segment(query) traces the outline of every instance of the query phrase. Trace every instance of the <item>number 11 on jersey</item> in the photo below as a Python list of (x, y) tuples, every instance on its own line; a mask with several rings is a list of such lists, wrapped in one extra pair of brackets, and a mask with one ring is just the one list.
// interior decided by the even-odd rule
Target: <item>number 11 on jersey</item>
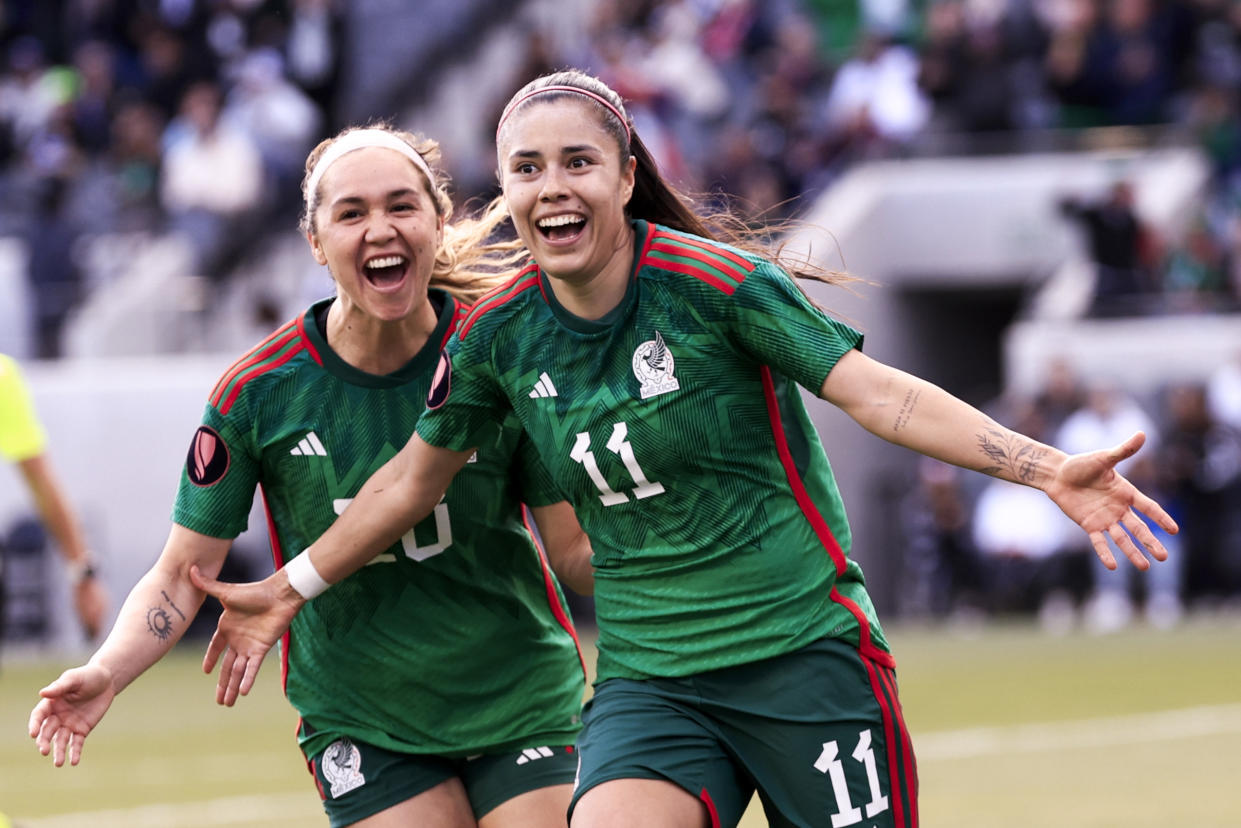
[[(620, 457), (636, 486), (631, 491), (634, 498), (638, 500), (663, 493), (665, 488), (658, 482), (649, 481), (636, 459), (632, 445), (628, 440), (627, 424), (622, 421), (614, 424), (612, 433), (606, 444), (607, 449)], [(629, 501), (626, 493), (614, 491), (604, 477), (590, 448), (591, 439), (588, 431), (576, 434), (576, 440), (569, 458), (583, 465), (588, 475), (600, 492), (600, 499), (604, 506), (610, 506)]]

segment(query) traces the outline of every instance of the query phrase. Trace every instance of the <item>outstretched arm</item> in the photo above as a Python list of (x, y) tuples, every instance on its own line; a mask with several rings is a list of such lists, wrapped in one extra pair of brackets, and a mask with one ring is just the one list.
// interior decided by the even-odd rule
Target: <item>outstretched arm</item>
[(203, 661), (204, 672), (210, 672), (223, 655), (217, 686), (217, 702), (231, 706), (239, 695), (246, 695), (252, 687), (264, 657), (286, 629), (303, 604), (317, 592), (355, 572), (393, 543), (405, 532), (432, 512), (458, 470), (466, 463), (473, 450), (455, 451), (433, 447), (414, 434), (403, 449), (369, 478), (340, 517), (308, 549), (263, 581), (247, 584), (227, 584), (193, 573), (194, 583), (221, 601), (224, 610)]
[(818, 395), (839, 407), (869, 431), (889, 441), (952, 464), (1041, 489), (1087, 533), (1100, 560), (1112, 570), (1117, 566), (1105, 540), (1109, 535), (1137, 569), (1147, 569), (1150, 563), (1133, 541), (1134, 537), (1156, 560), (1165, 560), (1167, 552), (1137, 513), (1142, 513), (1173, 534), (1178, 528), (1162, 507), (1115, 471), (1116, 464), (1138, 452), (1146, 438), (1139, 432), (1117, 447), (1072, 456), (1005, 427), (935, 385), (874, 360), (855, 350), (845, 355), (830, 372)]
[(81, 624), (89, 639), (95, 639), (99, 634), (107, 607), (107, 596), (102, 583), (92, 570), (92, 563), (81, 525), (54, 473), (52, 466), (46, 454), (40, 454), (17, 462), (34, 500), (42, 522), (54, 539), (69, 568), (75, 605)]
[(578, 521), (571, 505), (566, 501), (550, 505), (530, 509), (543, 542), (549, 562), (558, 579), (580, 595), (593, 595), (593, 568), (591, 564), (591, 544)]
[(43, 755), (53, 754), (53, 763), (60, 768), (67, 758), (71, 765), (79, 764), (84, 741), (101, 719), (118, 693), (166, 654), (184, 634), (206, 595), (191, 583), (189, 572), (194, 565), (214, 575), (220, 570), (231, 544), (231, 540), (212, 538), (174, 524), (160, 558), (130, 592), (107, 639), (85, 665), (65, 671), (57, 680), (40, 690), (41, 699), (30, 714), (28, 730)]

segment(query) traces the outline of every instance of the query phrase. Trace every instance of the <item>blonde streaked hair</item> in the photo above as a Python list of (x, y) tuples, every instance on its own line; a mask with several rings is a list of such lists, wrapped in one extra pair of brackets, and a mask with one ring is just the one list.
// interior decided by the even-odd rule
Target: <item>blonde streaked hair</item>
[[(508, 242), (495, 243), (497, 229), (507, 220), (507, 214), (491, 205), (476, 215), (453, 221), (454, 206), (449, 192), (450, 178), (440, 165), (441, 154), (439, 143), (421, 134), (399, 129), (383, 121), (360, 126), (351, 126), (318, 144), (307, 157), (302, 185), (303, 210), (298, 227), (306, 234), (317, 235), (316, 213), (322, 199), (321, 182), (312, 192), (310, 186), (312, 175), (321, 157), (336, 142), (349, 134), (363, 129), (380, 130), (389, 133), (405, 143), (424, 160), (433, 178), (427, 185), (436, 213), (444, 222), (443, 242), (437, 251), (429, 286), (443, 289), (462, 302), (470, 304), (512, 276), (525, 253)], [(411, 160), (411, 164), (425, 180), (426, 173)]]

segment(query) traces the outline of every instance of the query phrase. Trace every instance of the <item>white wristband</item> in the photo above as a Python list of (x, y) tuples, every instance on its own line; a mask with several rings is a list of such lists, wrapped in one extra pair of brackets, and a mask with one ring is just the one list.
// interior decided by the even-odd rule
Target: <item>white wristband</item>
[(283, 567), (291, 587), (305, 599), (310, 600), (328, 589), (330, 585), (319, 573), (310, 559), (308, 550), (300, 553), (293, 558)]

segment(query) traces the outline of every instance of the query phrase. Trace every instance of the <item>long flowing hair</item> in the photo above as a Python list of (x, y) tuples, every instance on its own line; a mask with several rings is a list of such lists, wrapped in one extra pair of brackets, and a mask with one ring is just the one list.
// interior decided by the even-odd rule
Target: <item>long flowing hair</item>
[(528, 83), (514, 94), (502, 112), (496, 137), (497, 147), (506, 136), (510, 116), (534, 103), (572, 97), (593, 107), (602, 126), (618, 143), (622, 164), (632, 157), (636, 160), (634, 191), (626, 209), (628, 216), (721, 242), (771, 261), (796, 279), (807, 279), (831, 285), (847, 285), (861, 280), (847, 273), (819, 266), (806, 254), (790, 252), (786, 246), (793, 232), (809, 229), (807, 223), (794, 220), (748, 221), (725, 209), (709, 210), (697, 207), (694, 199), (680, 191), (662, 176), (655, 160), (636, 131), (619, 94), (599, 79), (579, 70), (571, 69), (542, 76)]

